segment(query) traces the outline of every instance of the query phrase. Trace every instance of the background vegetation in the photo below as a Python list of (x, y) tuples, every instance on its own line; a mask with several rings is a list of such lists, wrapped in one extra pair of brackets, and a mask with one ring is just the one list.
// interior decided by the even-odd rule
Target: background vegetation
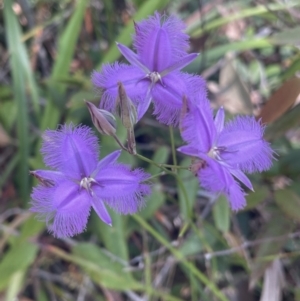
[[(174, 0), (17, 0), (0, 2), (0, 263), (0, 299), (5, 301), (106, 300), (175, 300), (226, 300), (261, 301), (300, 300), (300, 184), (300, 106), (299, 102), (300, 80), (297, 74), (300, 68), (300, 0), (280, 0), (200, 1)], [(267, 124), (266, 137), (272, 144), (279, 157), (270, 171), (251, 176), (256, 193), (248, 192), (246, 209), (237, 214), (231, 213), (224, 197), (217, 200), (200, 188), (197, 181), (188, 170), (181, 170), (175, 175), (162, 175), (153, 179), (153, 193), (145, 210), (134, 216), (122, 216), (112, 213), (114, 227), (109, 227), (92, 214), (86, 232), (72, 239), (58, 240), (47, 233), (44, 223), (38, 221), (28, 211), (31, 187), (35, 184), (28, 171), (44, 167), (40, 156), (41, 134), (46, 128), (55, 129), (59, 123), (71, 122), (92, 125), (83, 98), (98, 104), (99, 96), (91, 86), (90, 75), (93, 70), (99, 70), (101, 64), (119, 59), (115, 40), (130, 46), (133, 22), (145, 18), (156, 10), (176, 14), (187, 23), (187, 31), (191, 36), (191, 51), (202, 53), (185, 71), (201, 74), (207, 81), (209, 96), (214, 108), (224, 105), (229, 119), (236, 114), (255, 114)], [(169, 128), (159, 125), (149, 112), (136, 127), (137, 147), (139, 153), (159, 163), (172, 164), (173, 160)], [(154, 175), (161, 173), (160, 168), (123, 153), (122, 161), (137, 166), (142, 166)], [(118, 147), (112, 138), (101, 136), (102, 156)], [(176, 158), (180, 165), (188, 167), (190, 160), (177, 153)], [(183, 145), (177, 128), (174, 132), (175, 147)], [(119, 125), (118, 134), (124, 142), (126, 133)]]

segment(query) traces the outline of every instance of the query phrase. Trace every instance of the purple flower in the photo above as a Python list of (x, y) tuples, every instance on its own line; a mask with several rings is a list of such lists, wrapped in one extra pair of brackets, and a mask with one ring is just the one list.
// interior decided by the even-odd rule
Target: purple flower
[(103, 91), (101, 107), (109, 111), (114, 111), (118, 94), (118, 82), (122, 82), (129, 97), (137, 107), (138, 115), (138, 120), (145, 114), (152, 100), (154, 104), (154, 113), (159, 121), (165, 124), (171, 124), (175, 125), (178, 123), (180, 110), (182, 106), (182, 96), (197, 93), (207, 94), (206, 93), (204, 80), (197, 76), (180, 72), (180, 70), (196, 58), (198, 54), (187, 54), (186, 50), (188, 46), (188, 35), (182, 32), (185, 28), (185, 24), (174, 16), (168, 17), (155, 13), (156, 14), (145, 20), (135, 24), (135, 33), (133, 40), (136, 53), (125, 46), (121, 44), (117, 43), (119, 50), (131, 65), (117, 63), (104, 65), (100, 73), (95, 71), (92, 75), (92, 83)]
[(86, 226), (91, 207), (95, 210), (102, 221), (109, 225), (113, 224), (105, 205), (107, 205), (121, 214), (132, 214), (139, 210), (144, 204), (144, 197), (150, 193), (150, 186), (143, 182), (150, 176), (139, 169), (131, 171), (128, 166), (116, 162), (121, 151), (115, 151), (98, 162), (99, 153), (97, 140), (89, 127), (81, 126), (66, 125), (57, 130), (47, 130), (43, 137), (43, 145), (41, 150), (44, 157), (45, 164), (55, 170), (38, 170), (31, 173), (41, 180), (41, 184), (34, 189), (32, 195), (32, 206), (31, 211), (38, 213), (42, 219), (46, 220), (49, 229), (56, 237), (69, 237), (83, 232)]
[(243, 183), (247, 187), (253, 191), (252, 183), (243, 172), (254, 173), (252, 172), (267, 170), (272, 164), (273, 152), (268, 142), (263, 139), (264, 127), (253, 117), (238, 117), (224, 125), (225, 116), (223, 108), (220, 108), (213, 120), (213, 114), (208, 101), (204, 100), (197, 106), (188, 100), (187, 107), (188, 111), (182, 122), (182, 137), (189, 144), (178, 149), (182, 153), (198, 158), (192, 167), (198, 177), (200, 182), (205, 189), (212, 192), (225, 194), (229, 200), (232, 210), (238, 210), (242, 208), (246, 205), (244, 193), (236, 179)]

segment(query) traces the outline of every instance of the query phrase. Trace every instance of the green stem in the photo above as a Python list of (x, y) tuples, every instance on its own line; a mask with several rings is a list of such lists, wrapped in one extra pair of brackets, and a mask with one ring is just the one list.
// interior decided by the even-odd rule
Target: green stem
[(154, 165), (159, 168), (163, 170), (167, 173), (173, 175), (174, 175), (174, 173), (160, 164), (155, 162), (150, 159), (139, 154), (135, 154), (136, 157), (146, 162)]
[(190, 167), (188, 166), (171, 165), (169, 164), (160, 164), (161, 166), (173, 169), (182, 169), (189, 170)]
[(161, 172), (148, 178), (147, 181), (157, 178), (166, 174), (166, 172), (164, 171)]
[(135, 156), (142, 160), (146, 162), (154, 165), (158, 167), (164, 171), (168, 174), (169, 174), (176, 178), (178, 185), (182, 191), (184, 198), (186, 202), (188, 212), (188, 216), (190, 217), (192, 216), (192, 212), (189, 201), (188, 195), (183, 183), (181, 179), (177, 174), (170, 170), (166, 168), (161, 164), (155, 162), (150, 159), (139, 154), (135, 154)]
[(223, 293), (215, 286), (213, 282), (210, 282), (208, 278), (184, 257), (184, 255), (177, 250), (163, 237), (153, 228), (141, 217), (137, 215), (132, 215), (136, 222), (137, 222), (145, 229), (163, 245), (170, 251), (177, 260), (181, 262), (181, 264), (185, 267), (197, 278), (205, 285), (209, 288), (214, 295), (220, 300), (225, 301), (229, 301)]
[[(173, 162), (174, 166), (177, 166), (177, 162), (176, 153), (175, 145), (174, 136), (173, 129), (170, 125), (169, 127), (170, 135), (171, 142), (171, 146), (172, 152)], [(177, 171), (174, 172), (177, 173)]]

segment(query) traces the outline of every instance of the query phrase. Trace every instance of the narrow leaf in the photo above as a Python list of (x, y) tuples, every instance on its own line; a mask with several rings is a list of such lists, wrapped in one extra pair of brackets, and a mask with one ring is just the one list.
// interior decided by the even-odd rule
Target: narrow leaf
[(72, 59), (74, 54), (75, 48), (76, 43), (80, 32), (86, 6), (89, 1), (82, 0), (78, 0), (76, 6), (74, 13), (68, 23), (66, 28), (63, 32), (59, 39), (58, 46), (57, 55), (54, 66), (52, 72), (49, 84), (49, 90), (51, 98), (51, 101), (48, 101), (46, 107), (42, 120), (41, 129), (43, 130), (47, 128), (54, 128), (56, 127), (60, 117), (61, 111), (58, 107), (62, 107), (65, 103), (64, 99), (65, 86), (59, 83), (61, 77), (67, 77)]
[(37, 246), (29, 242), (24, 242), (20, 244), (15, 244), (5, 255), (2, 259), (0, 263), (0, 291), (8, 285), (11, 278), (16, 272), (21, 271), (25, 271), (32, 262), (34, 261), (38, 248)]
[(300, 196), (290, 188), (285, 188), (287, 189), (277, 190), (275, 193), (275, 201), (278, 206), (287, 217), (292, 219), (293, 220), (300, 222), (300, 212), (298, 209), (300, 206)]
[[(180, 184), (178, 180), (179, 199), (180, 211), (183, 217), (185, 218), (189, 218), (194, 204), (196, 199), (197, 192), (199, 189), (199, 183), (197, 177), (196, 177), (189, 171), (183, 169), (179, 171), (178, 176), (181, 183)], [(181, 162), (181, 166), (187, 166), (191, 163), (189, 158), (186, 158)]]
[(19, 178), (20, 193), (25, 203), (29, 195), (28, 159), (29, 155), (29, 149), (28, 136), (29, 138), (28, 105), (26, 95), (27, 95), (25, 77), (26, 79), (26, 71), (24, 67), (24, 63), (18, 49), (21, 47), (21, 51), (25, 51), (24, 46), (20, 41), (21, 36), (19, 24), (12, 9), (12, 1), (6, 0), (4, 4), (4, 13), (6, 36), (8, 41), (8, 45), (11, 56), (10, 63), (12, 73), (14, 94), (18, 109), (17, 114), (17, 131), (19, 146), (20, 165), (19, 170)]
[(217, 201), (216, 202), (213, 208), (213, 216), (216, 227), (222, 232), (226, 232), (225, 233), (229, 231), (230, 223), (230, 211), (229, 207), (228, 202), (225, 196), (221, 195)]
[(270, 38), (271, 42), (272, 42), (277, 45), (286, 45), (288, 44), (298, 46), (300, 45), (300, 26), (292, 28), (288, 28), (280, 32), (273, 34)]

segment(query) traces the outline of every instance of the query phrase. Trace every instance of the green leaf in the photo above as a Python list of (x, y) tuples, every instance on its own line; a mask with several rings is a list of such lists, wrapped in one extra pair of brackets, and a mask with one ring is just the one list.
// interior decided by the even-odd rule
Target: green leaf
[(60, 37), (58, 44), (58, 50), (57, 55), (52, 72), (51, 77), (53, 79), (64, 77), (67, 77), (75, 49), (75, 46), (77, 42), (78, 36), (82, 27), (83, 16), (84, 16), (86, 6), (88, 3), (88, 1), (81, 0), (77, 0), (76, 8), (73, 15), (68, 23), (68, 24), (62, 35)]
[[(183, 188), (181, 185), (178, 185), (179, 193), (179, 199), (180, 211), (183, 217), (186, 218), (190, 217), (191, 211), (195, 202), (197, 193), (199, 189), (199, 183), (197, 177), (195, 177), (189, 170), (185, 170), (183, 169), (179, 171), (178, 175), (181, 180)], [(180, 166), (188, 166), (190, 163), (190, 158), (186, 158), (181, 162)]]
[(287, 154), (281, 157), (278, 163), (279, 163), (279, 173), (291, 178), (295, 178), (296, 179), (300, 173), (300, 159), (299, 161), (300, 155), (300, 149), (293, 149)]
[[(18, 106), (17, 102), (13, 101), (2, 101), (0, 105), (1, 105), (0, 116), (0, 121), (3, 126), (6, 130), (8, 132), (10, 132), (17, 119), (18, 110)], [(1, 95), (0, 97), (1, 99)]]
[(47, 128), (56, 128), (58, 122), (60, 117), (61, 111), (58, 107), (62, 108), (65, 104), (65, 100), (64, 94), (66, 87), (65, 85), (59, 83), (59, 79), (63, 77), (67, 77), (72, 59), (74, 54), (75, 48), (80, 31), (82, 27), (82, 23), (86, 6), (89, 2), (85, 0), (78, 0), (76, 6), (75, 10), (64, 31), (59, 39), (58, 46), (57, 56), (54, 65), (49, 83), (49, 92), (51, 96), (51, 101), (48, 101), (43, 117), (41, 127), (42, 131)]
[(279, 190), (275, 191), (275, 201), (278, 206), (287, 217), (299, 222), (300, 220), (300, 212), (298, 209), (300, 206), (300, 197), (297, 193), (293, 191), (291, 187), (281, 190)]
[(151, 195), (147, 201), (145, 208), (139, 213), (144, 219), (148, 219), (152, 217), (153, 217), (154, 213), (164, 204), (166, 197), (162, 190), (163, 190), (162, 185), (157, 183), (157, 184), (152, 185), (152, 191)]
[(127, 244), (126, 241), (126, 227), (128, 216), (124, 216), (120, 215), (109, 209), (108, 209), (110, 215), (112, 219), (112, 226), (108, 226), (101, 221), (97, 215), (93, 215), (92, 221), (93, 227), (93, 231), (97, 233), (102, 240), (104, 244), (108, 251), (120, 258), (126, 261), (129, 259)]
[(37, 252), (38, 251), (38, 247), (30, 242), (25, 241), (21, 243), (16, 243), (4, 256), (0, 263), (0, 291), (4, 289), (9, 283), (11, 278), (17, 272), (21, 271), (25, 271), (34, 260)]
[[(211, 246), (215, 244), (218, 239), (215, 232), (218, 232), (211, 229), (214, 229), (207, 224), (204, 224), (198, 232), (198, 233), (192, 232), (193, 233), (189, 236), (187, 238), (180, 247), (180, 251), (184, 256), (188, 256), (196, 254), (198, 254), (204, 250), (206, 250), (207, 245)], [(201, 235), (198, 234), (201, 232)]]
[[(26, 90), (23, 90), (25, 96), (26, 95), (30, 94), (34, 110), (37, 118), (40, 111), (39, 102), (39, 98), (37, 85), (25, 45), (22, 39), (21, 29), (17, 17), (13, 11), (11, 6), (15, 3), (10, 0), (4, 0), (4, 11), (5, 25), (6, 34), (9, 46), (9, 51), (11, 55), (11, 63), (13, 75), (13, 79), (16, 80), (17, 75), (16, 72), (23, 77), (22, 81), (26, 84)], [(17, 92), (14, 87), (13, 91)]]
[(29, 135), (28, 108), (26, 94), (27, 96), (26, 83), (26, 79), (28, 79), (28, 74), (29, 66), (27, 54), (24, 46), (21, 42), (21, 30), (17, 19), (12, 9), (13, 2), (9, 0), (4, 1), (4, 15), (6, 35), (8, 42), (8, 46), (10, 53), (10, 63), (13, 81), (13, 90), (18, 109), (17, 114), (17, 130), (19, 146), (20, 166), (18, 180), (19, 178), (20, 193), (24, 201), (26, 203), (29, 196), (28, 164), (29, 150), (29, 146), (28, 139)]
[(271, 3), (267, 5), (269, 6), (263, 5), (257, 5), (253, 7), (244, 9), (239, 9), (234, 13), (221, 17), (216, 18), (207, 23), (203, 26), (202, 20), (196, 22), (196, 24), (193, 24), (187, 32), (193, 37), (199, 37), (204, 33), (215, 29), (231, 22), (249, 17), (256, 16), (264, 14), (274, 14), (275, 11), (286, 10), (286, 9), (299, 6), (299, 2), (295, 1), (290, 1), (288, 4), (284, 3), (285, 4), (277, 3)]
[(242, 41), (226, 43), (227, 44), (217, 46), (209, 49), (209, 50), (203, 52), (187, 67), (184, 70), (190, 73), (197, 73), (199, 69), (201, 62), (205, 59), (206, 64), (208, 65), (214, 62), (224, 56), (227, 52), (234, 51), (243, 51), (253, 49), (266, 48), (271, 46), (271, 43), (267, 39), (261, 38), (255, 38), (253, 39), (247, 39)]
[(254, 208), (260, 203), (266, 199), (269, 195), (270, 194), (268, 188), (265, 186), (258, 186), (254, 185), (254, 192), (248, 192), (250, 193), (246, 196), (247, 204), (245, 210), (251, 209)]
[(225, 196), (221, 195), (214, 205), (213, 208), (213, 216), (216, 227), (222, 232), (226, 232), (225, 233), (229, 231), (230, 223), (230, 209), (228, 203), (228, 202)]
[(21, 291), (24, 284), (25, 276), (25, 272), (24, 270), (20, 270), (13, 274), (11, 278), (10, 279), (8, 287), (6, 293), (5, 301), (17, 300), (17, 297), (20, 291)]
[(101, 249), (94, 245), (90, 243), (81, 243), (73, 247), (72, 251), (74, 255), (67, 255), (67, 259), (81, 266), (90, 276), (97, 284), (102, 285), (108, 288), (116, 290), (138, 289), (144, 286), (134, 280), (130, 273), (126, 272), (123, 265), (113, 258), (104, 253)]
[(22, 226), (20, 236), (18, 239), (19, 240), (23, 239), (25, 240), (31, 237), (33, 237), (39, 235), (45, 228), (46, 227), (45, 222), (42, 222), (36, 219), (36, 217), (34, 214), (28, 218), (24, 223)]
[[(164, 146), (158, 148), (153, 157), (152, 160), (153, 161), (160, 164), (163, 164), (167, 162), (169, 156), (170, 150), (168, 147)], [(153, 165), (150, 165), (148, 172), (152, 175), (159, 173), (161, 170), (161, 169)]]
[(19, 153), (13, 157), (7, 164), (3, 170), (1, 171), (0, 184), (0, 191), (4, 185), (5, 185), (8, 178), (19, 162), (20, 158), (20, 154)]
[(282, 75), (282, 82), (288, 79), (296, 74), (300, 69), (300, 54), (299, 54), (294, 57), (296, 58), (293, 58), (291, 63), (290, 65)]
[(289, 28), (284, 30), (280, 32), (273, 34), (270, 38), (271, 42), (277, 45), (286, 45), (288, 44), (298, 46), (300, 45), (300, 26), (297, 27), (291, 28)]

